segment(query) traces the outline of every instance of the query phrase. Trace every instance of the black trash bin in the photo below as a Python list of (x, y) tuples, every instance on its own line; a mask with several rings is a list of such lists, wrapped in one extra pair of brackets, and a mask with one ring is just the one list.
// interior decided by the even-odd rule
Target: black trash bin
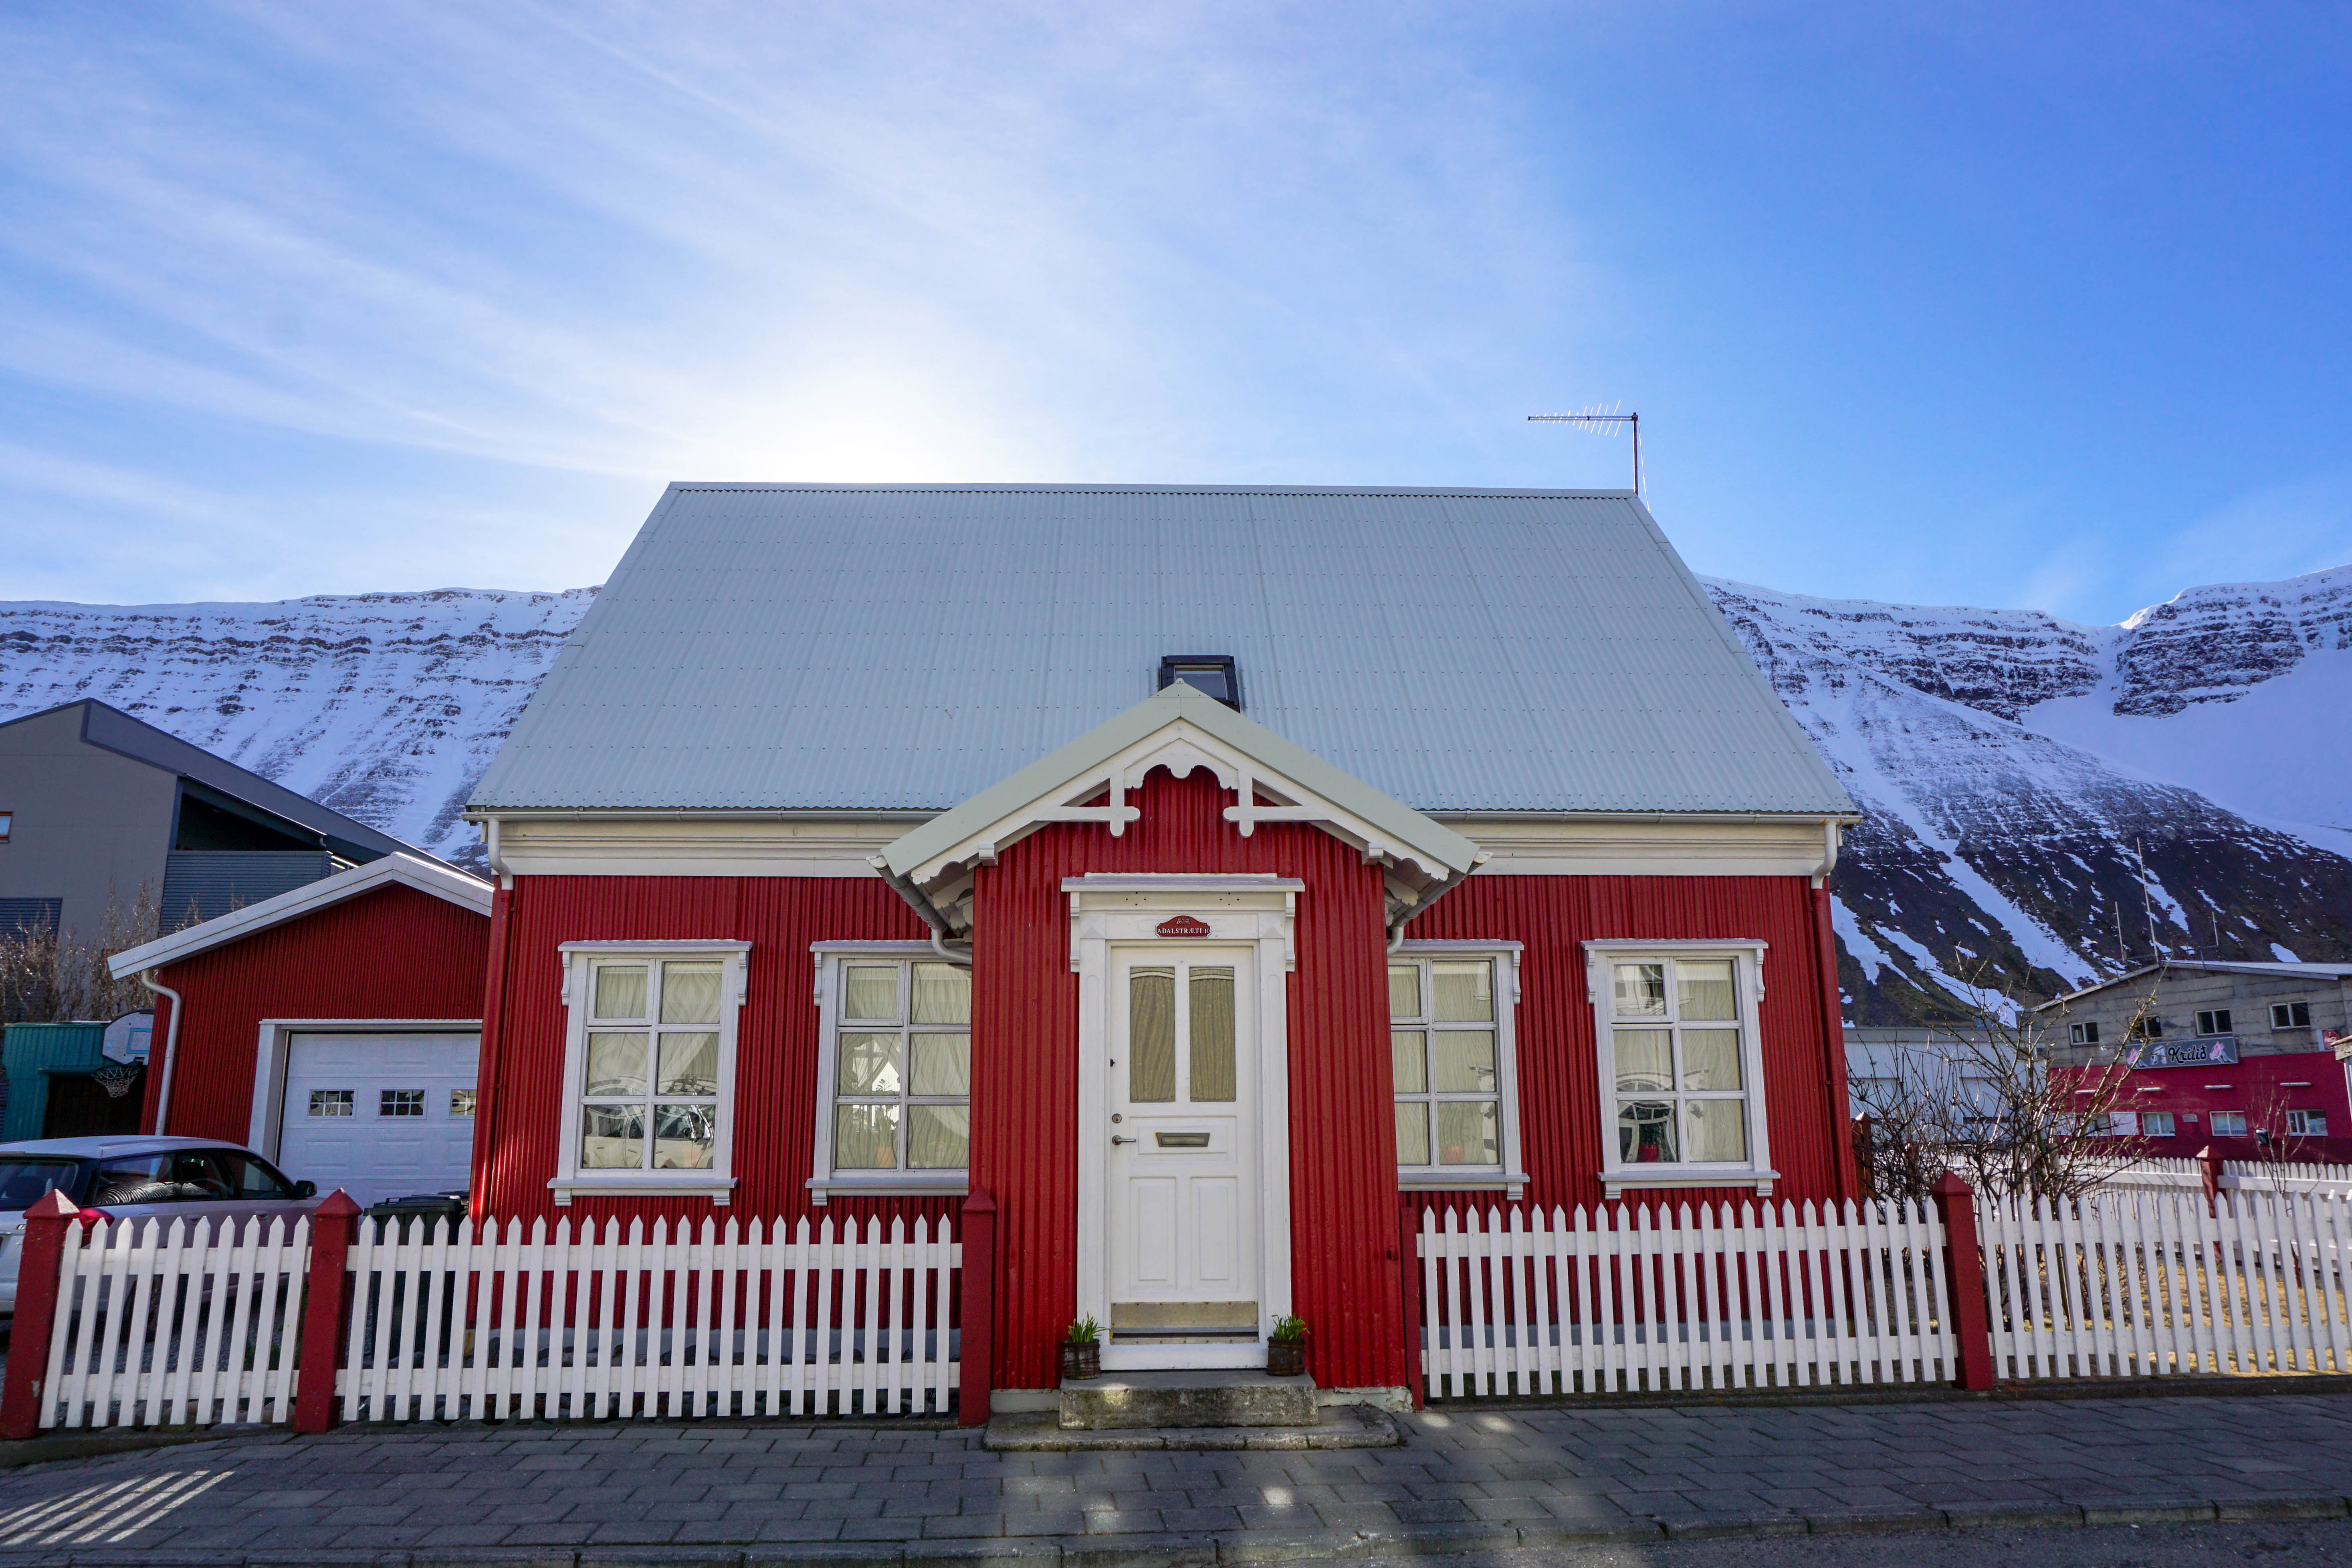
[[(401, 1242), (409, 1241), (413, 1223), (423, 1221), (464, 1219), (468, 1212), (468, 1194), (460, 1192), (419, 1194), (382, 1201), (369, 1207), (364, 1214), (375, 1222), (374, 1240), (383, 1242), (389, 1221), (400, 1222), (393, 1239)], [(453, 1234), (450, 1226), (443, 1226), (438, 1232), (437, 1239), (449, 1239)]]

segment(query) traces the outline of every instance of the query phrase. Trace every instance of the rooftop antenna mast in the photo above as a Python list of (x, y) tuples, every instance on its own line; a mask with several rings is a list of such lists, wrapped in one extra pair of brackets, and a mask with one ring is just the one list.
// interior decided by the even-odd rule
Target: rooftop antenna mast
[(1633, 490), (1638, 497), (1642, 490), (1638, 413), (1616, 413), (1619, 405), (1613, 404), (1606, 410), (1595, 405), (1579, 413), (1538, 415), (1528, 416), (1528, 422), (1580, 426), (1603, 435), (1614, 435), (1616, 426), (1626, 426), (1631, 431)]

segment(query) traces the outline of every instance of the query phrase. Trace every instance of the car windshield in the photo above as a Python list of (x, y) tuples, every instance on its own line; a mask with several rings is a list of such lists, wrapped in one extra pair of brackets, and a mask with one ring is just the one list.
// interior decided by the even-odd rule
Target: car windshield
[(0, 1211), (13, 1212), (25, 1210), (47, 1192), (60, 1188), (72, 1194), (81, 1163), (70, 1159), (0, 1156)]

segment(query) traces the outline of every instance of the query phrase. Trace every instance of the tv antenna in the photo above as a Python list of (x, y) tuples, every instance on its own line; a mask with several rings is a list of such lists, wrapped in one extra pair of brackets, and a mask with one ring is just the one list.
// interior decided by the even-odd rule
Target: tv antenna
[(1642, 489), (1638, 413), (1616, 413), (1617, 404), (1612, 404), (1607, 410), (1595, 405), (1579, 413), (1528, 416), (1528, 422), (1566, 424), (1584, 426), (1604, 436), (1613, 436), (1617, 426), (1626, 426), (1631, 432), (1633, 491), (1638, 496)]

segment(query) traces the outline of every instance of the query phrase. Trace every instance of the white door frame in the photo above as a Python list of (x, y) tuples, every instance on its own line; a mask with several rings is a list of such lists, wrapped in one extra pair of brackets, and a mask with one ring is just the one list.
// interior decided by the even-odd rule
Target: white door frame
[[(1071, 902), (1073, 970), (1080, 976), (1077, 1128), (1077, 1260), (1075, 1315), (1109, 1321), (1108, 1160), (1111, 946), (1252, 945), (1256, 949), (1258, 1069), (1256, 1085), (1260, 1341), (1291, 1308), (1286, 975), (1296, 967), (1293, 929), (1301, 880), (1267, 875), (1219, 876), (1128, 874), (1074, 877), (1062, 884)], [(1104, 1344), (1101, 1363), (1107, 1370), (1244, 1367), (1263, 1364), (1264, 1343), (1120, 1346), (1114, 1338)], [(1162, 938), (1156, 928), (1175, 916), (1189, 916), (1209, 926), (1205, 938)]]

